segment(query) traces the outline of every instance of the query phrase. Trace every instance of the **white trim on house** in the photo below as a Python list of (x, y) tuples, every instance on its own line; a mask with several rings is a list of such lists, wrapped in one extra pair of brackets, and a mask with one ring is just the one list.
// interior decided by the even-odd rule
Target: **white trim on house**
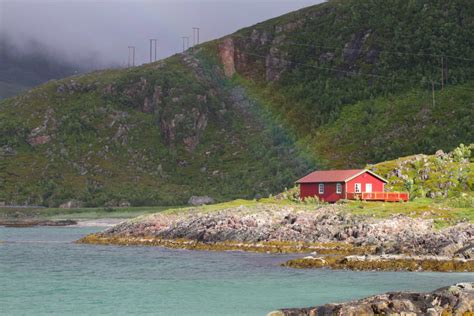
[(336, 183), (336, 194), (341, 194), (342, 192), (342, 184), (340, 183)]
[(324, 194), (324, 183), (319, 183), (318, 189), (318, 193), (320, 194)]
[(366, 172), (383, 181), (386, 183), (388, 183), (388, 181), (380, 176), (371, 171), (367, 169), (365, 169), (360, 172), (346, 179), (345, 178), (345, 182), (347, 182)]

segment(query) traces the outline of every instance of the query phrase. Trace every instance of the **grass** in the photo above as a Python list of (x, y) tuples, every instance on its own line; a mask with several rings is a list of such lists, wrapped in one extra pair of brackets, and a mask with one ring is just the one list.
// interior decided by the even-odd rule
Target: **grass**
[[(182, 215), (188, 213), (209, 213), (238, 208), (242, 206), (250, 210), (261, 211), (265, 206), (276, 207), (289, 206), (300, 210), (311, 211), (318, 207), (324, 206), (324, 204), (309, 204), (299, 203), (288, 200), (280, 200), (273, 198), (266, 198), (258, 200), (237, 199), (232, 201), (202, 206), (186, 206), (182, 205), (176, 206), (124, 207), (104, 208), (76, 208), (70, 209), (52, 208), (20, 209), (8, 208), (0, 210), (0, 218), (30, 218), (53, 219), (77, 219), (131, 218), (158, 213), (169, 215)], [(398, 215), (408, 216), (414, 218), (434, 219), (435, 227), (442, 228), (464, 221), (474, 223), (474, 207), (470, 206), (464, 207), (450, 207), (451, 199), (442, 199), (436, 200), (425, 198), (420, 198), (408, 202), (404, 202), (350, 201), (340, 204), (342, 211), (357, 215), (383, 219)]]
[(357, 215), (371, 216), (377, 218), (387, 218), (396, 215), (403, 215), (415, 218), (420, 218), (433, 219), (436, 228), (443, 228), (461, 221), (466, 221), (474, 223), (474, 207), (470, 206), (466, 207), (454, 207), (450, 206), (451, 199), (440, 199), (436, 200), (427, 198), (420, 198), (412, 201), (395, 203), (393, 202), (381, 202), (351, 201), (347, 203), (346, 210), (351, 213)]

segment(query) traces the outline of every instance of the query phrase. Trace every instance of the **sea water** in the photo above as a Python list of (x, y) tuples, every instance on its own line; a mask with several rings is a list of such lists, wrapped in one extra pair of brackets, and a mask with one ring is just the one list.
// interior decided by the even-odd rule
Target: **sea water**
[(401, 290), (428, 291), (457, 282), (474, 281), (474, 273), (355, 272), (322, 269), (306, 270), (286, 268), (279, 265), (294, 256), (235, 252), (213, 252), (165, 249), (158, 247), (130, 247), (86, 245), (72, 243), (86, 234), (96, 232), (102, 228), (78, 227), (38, 227), (34, 228), (0, 228), (0, 314), (5, 315), (160, 315), (263, 315), (278, 308), (311, 306), (332, 302), (341, 302), (383, 292)]

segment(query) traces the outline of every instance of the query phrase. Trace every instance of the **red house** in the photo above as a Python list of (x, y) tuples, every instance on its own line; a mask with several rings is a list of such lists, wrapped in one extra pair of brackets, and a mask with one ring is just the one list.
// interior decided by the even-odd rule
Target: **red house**
[(304, 199), (307, 197), (317, 197), (321, 200), (328, 202), (335, 202), (341, 199), (355, 199), (368, 200), (391, 201), (407, 201), (409, 197), (407, 192), (386, 192), (384, 187), (387, 182), (385, 179), (369, 170), (363, 169), (355, 169), (351, 170), (339, 170), (315, 171), (300, 179), (296, 182), (300, 187), (300, 198)]

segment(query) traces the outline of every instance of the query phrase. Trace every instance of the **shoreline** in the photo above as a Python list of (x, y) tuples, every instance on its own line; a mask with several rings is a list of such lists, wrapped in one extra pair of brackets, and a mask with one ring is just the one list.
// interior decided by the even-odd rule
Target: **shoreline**
[(234, 241), (207, 243), (186, 239), (165, 239), (153, 237), (113, 236), (106, 236), (102, 233), (86, 235), (76, 242), (81, 244), (102, 245), (137, 246), (149, 246), (202, 251), (241, 251), (261, 253), (284, 254), (307, 254), (311, 256), (292, 259), (281, 265), (290, 268), (308, 269), (323, 268), (362, 271), (370, 271), (439, 272), (474, 272), (474, 259), (468, 259), (433, 256), (387, 255), (375, 255), (376, 247), (358, 247), (345, 243), (307, 243), (272, 241), (253, 243), (249, 243)]
[(470, 282), (456, 284), (425, 293), (421, 292), (390, 292), (371, 296), (358, 300), (350, 301), (343, 303), (333, 303), (318, 306), (302, 308), (285, 308), (268, 313), (267, 316), (303, 316), (326, 315), (473, 315), (474, 307), (474, 283)]
[(127, 220), (122, 218), (112, 218), (90, 219), (42, 219), (28, 218), (26, 219), (12, 219), (0, 220), (0, 227), (28, 228), (29, 227), (105, 227), (113, 227)]
[(291, 260), (282, 265), (292, 268), (319, 268), (388, 271), (401, 271), (474, 272), (474, 225), (470, 223), (461, 223), (441, 229), (435, 229), (433, 220), (407, 217), (398, 215), (387, 218), (376, 218), (369, 216), (360, 216), (341, 211), (343, 207), (339, 205), (327, 205), (319, 206), (258, 204), (250, 206), (234, 206), (224, 209), (211, 210), (200, 207), (189, 209), (184, 212), (167, 212), (144, 216), (123, 222), (102, 232), (86, 236), (77, 242), (81, 243), (106, 245), (155, 246), (196, 250), (219, 251), (247, 251), (265, 253), (285, 253), (304, 254), (304, 257)]

